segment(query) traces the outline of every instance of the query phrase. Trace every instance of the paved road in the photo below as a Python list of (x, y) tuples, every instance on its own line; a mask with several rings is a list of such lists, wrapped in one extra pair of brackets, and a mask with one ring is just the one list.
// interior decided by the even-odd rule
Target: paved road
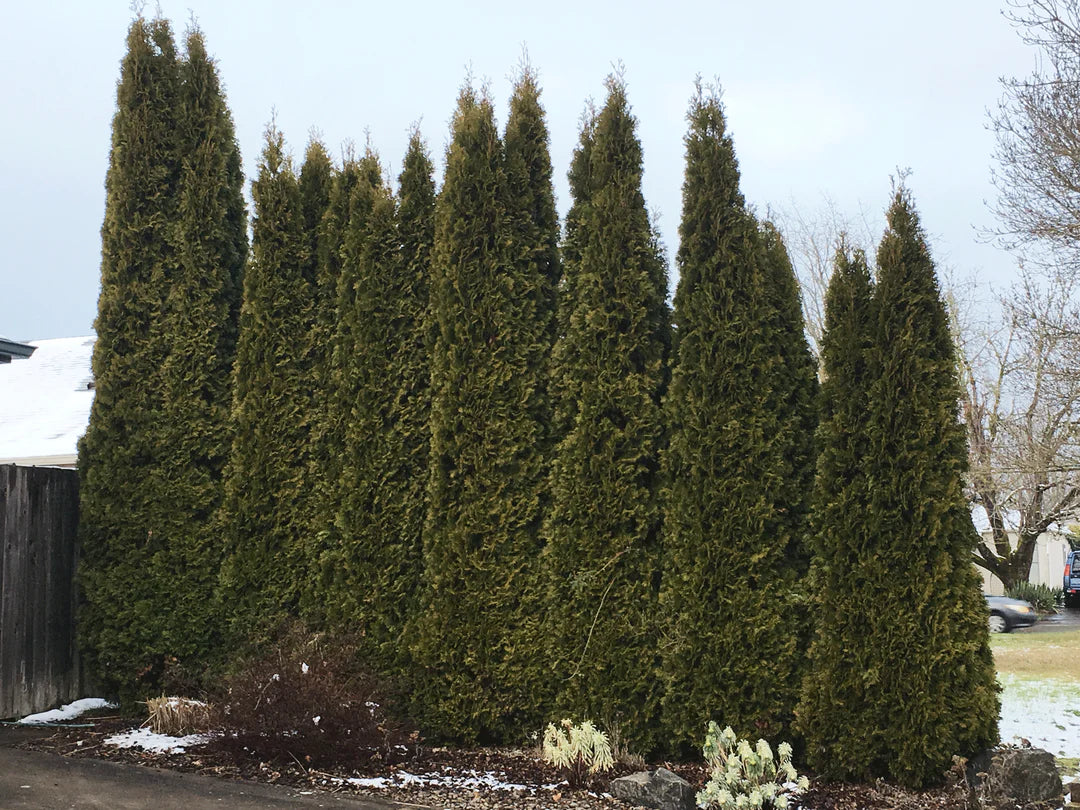
[(0, 735), (0, 807), (4, 810), (180, 810), (260, 810), (327, 808), (342, 810), (391, 810), (414, 806), (379, 801), (344, 797), (279, 786), (240, 782), (91, 759), (74, 759), (47, 753), (14, 749), (7, 746), (30, 733), (8, 727)]
[(1038, 633), (1080, 629), (1080, 608), (1064, 608), (1056, 615), (1041, 618), (1037, 624), (1030, 628), (1023, 629), (1015, 632), (1031, 632)]

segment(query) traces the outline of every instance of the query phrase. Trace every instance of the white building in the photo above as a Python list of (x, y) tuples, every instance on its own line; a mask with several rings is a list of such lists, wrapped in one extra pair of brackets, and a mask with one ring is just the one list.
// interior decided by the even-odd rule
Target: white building
[(77, 442), (86, 430), (94, 395), (91, 359), (95, 336), (28, 341), (36, 349), (30, 357), (0, 364), (0, 464), (76, 467)]

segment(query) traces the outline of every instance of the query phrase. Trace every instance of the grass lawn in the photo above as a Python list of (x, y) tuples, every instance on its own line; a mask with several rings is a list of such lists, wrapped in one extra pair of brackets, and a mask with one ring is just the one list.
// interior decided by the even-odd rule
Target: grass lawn
[(1016, 632), (1009, 634), (991, 635), (991, 645), (997, 670), (1000, 676), (1009, 675), (1022, 679), (1054, 679), (1080, 684), (1080, 628), (1073, 630), (1036, 633)]
[(1023, 739), (1056, 755), (1059, 769), (1066, 780), (1080, 778), (1080, 628), (1074, 630), (1038, 633), (1019, 633), (991, 635), (991, 645), (1002, 690), (1001, 736), (1004, 743)]

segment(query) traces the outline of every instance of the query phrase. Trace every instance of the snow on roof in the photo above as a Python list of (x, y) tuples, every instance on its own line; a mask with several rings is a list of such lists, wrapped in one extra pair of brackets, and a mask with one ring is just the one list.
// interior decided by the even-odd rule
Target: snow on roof
[(37, 349), (30, 358), (0, 365), (0, 463), (21, 459), (76, 455), (78, 440), (86, 430), (93, 398), (91, 360), (95, 336), (29, 341)]

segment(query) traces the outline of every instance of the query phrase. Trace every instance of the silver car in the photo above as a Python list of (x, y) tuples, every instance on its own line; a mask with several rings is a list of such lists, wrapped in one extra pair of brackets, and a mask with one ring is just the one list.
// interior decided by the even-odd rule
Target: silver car
[(1026, 627), (1035, 624), (1038, 620), (1038, 616), (1034, 608), (1029, 602), (1005, 596), (992, 596), (984, 593), (989, 609), (989, 628), (991, 633), (1006, 633), (1017, 627)]

